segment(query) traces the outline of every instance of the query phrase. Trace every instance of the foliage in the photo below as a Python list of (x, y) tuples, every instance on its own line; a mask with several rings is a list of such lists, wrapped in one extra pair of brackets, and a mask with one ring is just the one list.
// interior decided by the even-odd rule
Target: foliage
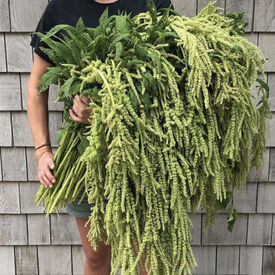
[[(245, 184), (247, 172), (253, 167), (261, 168), (265, 143), (265, 118), (271, 116), (268, 101), (268, 87), (264, 80), (259, 80), (259, 73), (264, 74), (263, 65), (265, 58), (259, 48), (240, 35), (244, 32), (245, 25), (242, 14), (221, 15), (211, 1), (197, 16), (190, 18), (167, 12), (160, 16), (152, 6), (148, 12), (131, 17), (125, 13), (109, 17), (106, 9), (97, 28), (85, 27), (81, 17), (75, 28), (67, 25), (57, 26), (41, 37), (51, 48), (47, 50), (56, 67), (50, 68), (42, 77), (38, 91), (43, 92), (52, 82), (59, 85), (59, 100), (65, 102), (65, 111), (71, 106), (73, 96), (77, 93), (87, 95), (90, 99), (90, 106), (93, 110), (90, 120), (90, 126), (85, 128), (86, 139), (82, 139), (78, 154), (83, 153), (79, 159), (86, 163), (85, 178), (85, 188), (89, 203), (95, 203), (88, 221), (92, 224), (88, 237), (93, 247), (97, 250), (98, 241), (103, 240), (103, 232), (107, 233), (108, 239), (104, 241), (112, 245), (112, 274), (117, 274), (121, 267), (123, 274), (137, 274), (137, 264), (142, 254), (146, 255), (146, 268), (150, 274), (191, 274), (197, 264), (191, 249), (191, 221), (186, 210), (194, 212), (196, 207), (204, 209), (206, 214), (205, 229), (215, 224), (216, 215), (221, 206), (226, 207), (231, 191)], [(256, 81), (260, 84), (259, 91), (262, 95), (260, 105), (255, 106), (251, 89)], [(230, 209), (228, 215), (228, 230), (232, 231), (237, 215), (236, 209)], [(61, 29), (67, 31), (68, 38), (58, 40), (56, 34)], [(137, 252), (137, 258), (133, 253), (133, 246)]]

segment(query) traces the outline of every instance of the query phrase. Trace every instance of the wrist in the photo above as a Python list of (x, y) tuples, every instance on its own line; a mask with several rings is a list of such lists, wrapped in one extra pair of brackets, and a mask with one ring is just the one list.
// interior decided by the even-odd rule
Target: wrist
[(35, 151), (35, 153), (37, 160), (39, 159), (42, 154), (47, 153), (52, 153), (52, 151), (51, 146), (45, 146), (41, 148), (40, 148)]

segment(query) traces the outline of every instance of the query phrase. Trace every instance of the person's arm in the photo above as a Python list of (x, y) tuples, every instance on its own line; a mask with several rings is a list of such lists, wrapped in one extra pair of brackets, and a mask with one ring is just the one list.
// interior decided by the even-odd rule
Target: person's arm
[[(34, 143), (35, 148), (36, 148), (44, 144), (50, 144), (48, 121), (48, 91), (43, 92), (38, 95), (38, 83), (42, 75), (47, 71), (47, 67), (52, 66), (51, 64), (41, 57), (35, 53), (34, 58), (32, 69), (28, 83), (27, 110), (28, 119)], [(37, 161), (38, 171), (38, 175), (40, 183), (47, 187), (51, 187), (55, 180), (52, 174), (50, 169), (53, 169), (54, 167), (53, 155), (51, 146), (44, 146), (35, 151)]]

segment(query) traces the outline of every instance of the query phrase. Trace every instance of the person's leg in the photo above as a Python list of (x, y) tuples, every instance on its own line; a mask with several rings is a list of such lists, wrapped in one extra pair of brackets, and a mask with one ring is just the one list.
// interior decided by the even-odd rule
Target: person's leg
[[(145, 272), (145, 255), (144, 253), (141, 257), (142, 265), (141, 267), (141, 263), (139, 260), (138, 265), (139, 271), (139, 275), (146, 275), (148, 274), (146, 270)], [(133, 247), (134, 255), (137, 256), (137, 253), (135, 247), (134, 249), (134, 245)]]
[(96, 251), (93, 249), (87, 237), (88, 232), (90, 227), (89, 224), (85, 227), (85, 225), (89, 218), (85, 218), (75, 217), (77, 224), (86, 258), (85, 266), (84, 271), (84, 275), (109, 275), (111, 270), (111, 245), (105, 245), (103, 241), (100, 241), (99, 244), (98, 250)]

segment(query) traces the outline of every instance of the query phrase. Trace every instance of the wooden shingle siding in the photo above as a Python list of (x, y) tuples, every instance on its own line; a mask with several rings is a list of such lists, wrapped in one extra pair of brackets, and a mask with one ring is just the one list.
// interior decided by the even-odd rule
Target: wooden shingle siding
[(0, 146), (6, 147), (7, 146), (11, 146), (12, 144), (12, 140), (11, 123), (11, 116), (10, 112), (1, 112), (0, 115), (0, 123), (1, 127), (0, 138)]
[(216, 258), (216, 247), (214, 246), (192, 246), (192, 249), (198, 266), (195, 270), (194, 274), (202, 274), (200, 275), (207, 274), (215, 274)]
[(262, 261), (263, 247), (259, 246), (240, 246), (240, 274), (244, 274), (255, 275), (261, 274), (262, 268)]
[(28, 226), (28, 234), (29, 244), (32, 245), (50, 245), (50, 222), (49, 218), (46, 218), (44, 214), (29, 214), (28, 216), (27, 214)]
[(264, 68), (265, 72), (275, 72), (275, 46), (274, 48), (275, 42), (275, 37), (274, 33), (260, 33), (259, 36), (259, 47), (262, 51), (266, 58), (268, 58), (268, 61), (264, 64)]
[(192, 17), (196, 15), (197, 6), (196, 4), (196, 0), (175, 0), (173, 1), (175, 9), (182, 15), (185, 16)]
[(261, 32), (274, 32), (275, 30), (275, 1), (273, 0), (255, 0), (255, 6), (254, 27), (254, 31)]
[(2, 166), (3, 180), (6, 181), (25, 181), (27, 178), (26, 161), (25, 152), (25, 148), (11, 148), (1, 147)]
[(3, 214), (20, 214), (19, 189), (18, 184), (17, 182), (2, 182), (0, 185), (0, 213)]
[(20, 192), (21, 209), (21, 213), (28, 214), (40, 213), (44, 213), (43, 208), (43, 201), (40, 206), (37, 206), (35, 200), (35, 196), (40, 186), (41, 185), (37, 182), (19, 182)]
[[(266, 148), (263, 157), (263, 163), (262, 168), (258, 170), (253, 167), (249, 172), (247, 175), (247, 182), (259, 182), (257, 181), (267, 182), (268, 180), (269, 159), (269, 155), (270, 151), (269, 148)], [(265, 135), (268, 136), (268, 133)], [(271, 134), (271, 136), (270, 139), (272, 136)]]
[(275, 187), (275, 183), (269, 182), (271, 183), (259, 183), (258, 188), (258, 194), (257, 209), (257, 213), (275, 213), (275, 201), (274, 197)]
[(28, 245), (27, 226), (26, 219), (26, 215), (6, 214), (0, 214), (0, 246), (5, 245)]
[(217, 274), (238, 274), (239, 256), (239, 247), (237, 246), (218, 246), (217, 249)]
[(6, 52), (5, 43), (4, 34), (0, 34), (0, 72), (5, 72), (7, 71), (6, 64)]
[(249, 214), (248, 217), (248, 224), (247, 241), (247, 245), (270, 245), (271, 243), (272, 222), (272, 214)]
[(54, 274), (63, 275), (68, 275), (72, 274), (71, 269), (72, 271), (71, 264), (72, 266), (71, 249), (71, 245), (61, 246), (51, 245), (53, 246), (38, 246), (39, 273), (41, 275), (50, 275)]
[(246, 183), (248, 184), (244, 185), (242, 189), (235, 189), (233, 193), (233, 208), (237, 208), (239, 213), (255, 213), (256, 211), (257, 188), (257, 183)]
[(30, 32), (34, 31), (35, 28), (48, 2), (47, 0), (10, 0), (11, 20), (11, 31), (14, 32)]
[(8, 111), (22, 110), (20, 83), (20, 81), (19, 74), (9, 73), (5, 74), (1, 73), (0, 76), (0, 111), (1, 111), (10, 110)]
[(268, 76), (268, 84), (270, 88), (269, 100), (270, 106), (271, 111), (275, 111), (275, 73), (269, 73)]
[(2, 247), (4, 246), (0, 247), (0, 262), (1, 270), (2, 274), (8, 275), (9, 274), (15, 274), (15, 265), (14, 252), (14, 248), (15, 247), (11, 246)]
[(31, 71), (32, 63), (32, 50), (29, 44), (31, 38), (29, 34), (10, 33), (5, 36), (6, 40), (6, 44), (7, 50), (6, 48), (7, 56), (7, 67), (9, 72), (27, 72)]
[(245, 20), (247, 21), (248, 25), (246, 28), (246, 31), (250, 32), (252, 30), (253, 12), (253, 4), (254, 2), (250, 0), (230, 0), (226, 1), (226, 10), (225, 8), (226, 13), (237, 12), (245, 12)]
[[(33, 50), (29, 44), (31, 37), (30, 32), (34, 31), (48, 1), (44, 0), (0, 0), (0, 275), (84, 275), (85, 256), (75, 219), (69, 215), (63, 207), (46, 218), (43, 204), (36, 206), (35, 196), (40, 186), (32, 137), (27, 119), (27, 103), (28, 83), (33, 61)], [(227, 12), (246, 12), (246, 19), (249, 24), (244, 37), (259, 47), (268, 59), (264, 67), (270, 89), (269, 100), (273, 118), (266, 120), (266, 145), (262, 168), (258, 171), (254, 168), (247, 174), (247, 185), (243, 186), (243, 190), (234, 190), (232, 207), (237, 209), (238, 217), (232, 233), (227, 230), (227, 211), (220, 211), (217, 218), (217, 225), (213, 232), (210, 226), (207, 236), (203, 231), (205, 220), (205, 211), (199, 209), (195, 214), (188, 213), (193, 225), (192, 234), (192, 248), (199, 266), (193, 274), (222, 275), (236, 274), (249, 275), (275, 275), (275, 115), (275, 0), (218, 0), (216, 4)], [(55, 103), (58, 91), (56, 85), (52, 85), (49, 90), (49, 115), (50, 137), (54, 153), (57, 149), (57, 131), (61, 125), (63, 113), (63, 103)], [(195, 16), (210, 0), (174, 0), (174, 5), (180, 14), (187, 16)], [(259, 102), (257, 81), (252, 88), (255, 104)]]
[(275, 181), (275, 148), (270, 148), (270, 164), (269, 177), (269, 181)]
[(26, 274), (38, 275), (38, 269), (37, 252), (37, 248), (38, 247), (29, 245), (30, 246), (16, 246), (15, 249), (16, 272), (16, 274), (21, 275), (28, 275)]
[[(217, 224), (215, 230), (213, 231), (211, 226), (209, 227), (207, 236), (206, 234), (202, 233), (202, 245), (242, 245), (246, 244), (247, 230), (247, 220), (248, 214), (239, 214), (236, 222), (234, 226), (234, 229), (231, 233), (227, 228), (227, 214), (219, 214), (216, 222)], [(204, 214), (203, 213), (202, 219), (203, 227), (204, 229), (205, 218), (206, 218)]]
[(10, 22), (9, 11), (9, 7), (8, 0), (0, 0), (0, 32), (9, 32), (10, 30)]

